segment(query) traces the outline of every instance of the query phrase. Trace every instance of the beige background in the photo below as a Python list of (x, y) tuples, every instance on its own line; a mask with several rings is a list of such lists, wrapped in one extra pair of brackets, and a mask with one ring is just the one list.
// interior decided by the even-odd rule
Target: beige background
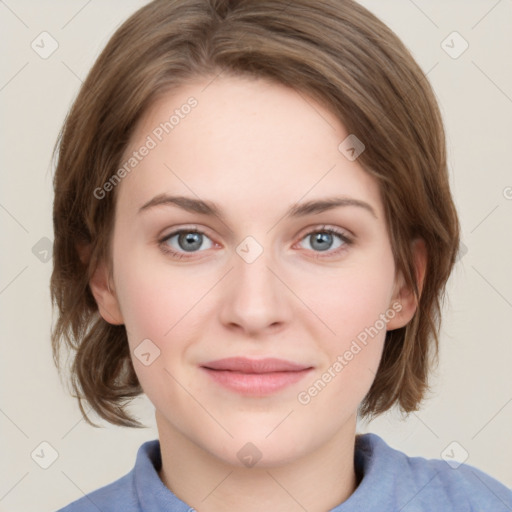
[[(138, 400), (135, 407), (152, 429), (133, 430), (106, 425), (101, 429), (93, 429), (82, 420), (76, 404), (61, 384), (51, 358), (49, 335), (51, 315), (48, 286), (52, 261), (44, 262), (45, 246), (53, 240), (51, 215), (52, 197), (50, 154), (59, 129), (84, 76), (116, 27), (146, 1), (10, 0), (0, 3), (0, 24), (4, 47), (0, 81), (0, 105), (2, 118), (0, 212), (3, 249), (0, 253), (0, 296), (2, 344), (0, 414), (1, 442), (0, 511), (50, 512), (123, 475), (131, 469), (140, 443), (156, 437), (151, 404), (145, 399)], [(466, 462), (482, 469), (510, 487), (512, 483), (512, 379), (511, 375), (512, 281), (512, 151), (512, 0), (446, 0), (365, 0), (361, 3), (380, 17), (402, 38), (429, 77), (439, 98), (447, 129), (451, 178), (467, 253), (461, 258), (450, 281), (441, 341), (441, 363), (434, 382), (434, 392), (421, 411), (401, 422), (397, 413), (388, 414), (361, 428), (381, 435), (390, 445), (412, 455), (438, 458), (453, 448), (456, 456), (469, 455)], [(30, 46), (42, 31), (48, 31), (60, 46), (51, 56), (43, 60)], [(446, 53), (440, 43), (455, 30), (469, 43), (469, 48), (455, 60)], [(48, 442), (59, 455), (49, 469), (42, 469), (31, 457), (31, 452), (41, 453), (40, 442)], [(460, 49), (461, 40), (454, 40), (452, 52)], [(45, 456), (52, 450), (44, 444)]]

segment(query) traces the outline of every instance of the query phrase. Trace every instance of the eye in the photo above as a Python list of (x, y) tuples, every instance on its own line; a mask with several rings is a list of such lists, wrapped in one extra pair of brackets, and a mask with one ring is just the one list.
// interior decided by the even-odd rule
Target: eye
[[(324, 226), (307, 233), (300, 241), (307, 241), (307, 249), (322, 253), (328, 253), (325, 257), (329, 257), (338, 254), (352, 244), (353, 242), (352, 238), (345, 233), (337, 229)], [(315, 257), (323, 257), (325, 256), (319, 254)]]
[[(172, 258), (181, 259), (191, 257), (195, 253), (214, 247), (214, 242), (202, 231), (196, 228), (183, 228), (169, 234), (159, 241), (159, 246), (164, 253), (169, 254)], [(325, 226), (321, 226), (305, 234), (300, 241), (308, 241), (306, 249), (316, 252), (315, 257), (332, 257), (347, 249), (353, 242), (352, 238), (339, 229)]]
[(213, 243), (207, 235), (198, 229), (192, 229), (181, 229), (170, 234), (158, 242), (161, 248), (166, 253), (168, 253), (177, 258), (186, 258), (188, 253), (202, 252), (199, 249), (208, 249), (212, 247)]

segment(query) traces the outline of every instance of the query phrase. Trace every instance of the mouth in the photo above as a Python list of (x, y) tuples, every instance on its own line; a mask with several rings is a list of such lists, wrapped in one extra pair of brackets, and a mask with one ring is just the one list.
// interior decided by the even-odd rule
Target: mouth
[(201, 365), (201, 369), (215, 382), (230, 390), (244, 395), (261, 396), (275, 393), (302, 380), (314, 367), (276, 358), (252, 359), (241, 357), (232, 357), (208, 362)]

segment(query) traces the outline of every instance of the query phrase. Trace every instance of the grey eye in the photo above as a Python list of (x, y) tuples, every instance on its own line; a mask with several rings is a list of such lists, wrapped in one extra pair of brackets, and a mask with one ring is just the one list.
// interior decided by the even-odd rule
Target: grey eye
[[(194, 252), (199, 250), (203, 246), (203, 242), (210, 241), (210, 245), (205, 248), (211, 248), (212, 244), (208, 237), (203, 233), (187, 230), (183, 230), (172, 234), (168, 236), (165, 242), (177, 251)], [(170, 242), (174, 239), (177, 239), (177, 246)]]

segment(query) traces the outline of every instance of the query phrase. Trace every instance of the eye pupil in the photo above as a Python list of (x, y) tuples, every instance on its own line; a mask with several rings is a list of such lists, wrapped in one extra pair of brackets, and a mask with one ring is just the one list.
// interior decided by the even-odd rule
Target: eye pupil
[[(323, 251), (328, 249), (332, 243), (332, 234), (326, 233), (316, 233), (313, 237), (313, 243), (311, 244), (313, 248), (318, 250)], [(316, 246), (315, 245), (315, 244), (320, 244)]]
[[(186, 232), (188, 233), (181, 233), (178, 238), (178, 242), (180, 246), (180, 248), (186, 251), (190, 252), (196, 250), (200, 248), (202, 244), (202, 235), (199, 233)], [(190, 243), (192, 245), (186, 245)]]

